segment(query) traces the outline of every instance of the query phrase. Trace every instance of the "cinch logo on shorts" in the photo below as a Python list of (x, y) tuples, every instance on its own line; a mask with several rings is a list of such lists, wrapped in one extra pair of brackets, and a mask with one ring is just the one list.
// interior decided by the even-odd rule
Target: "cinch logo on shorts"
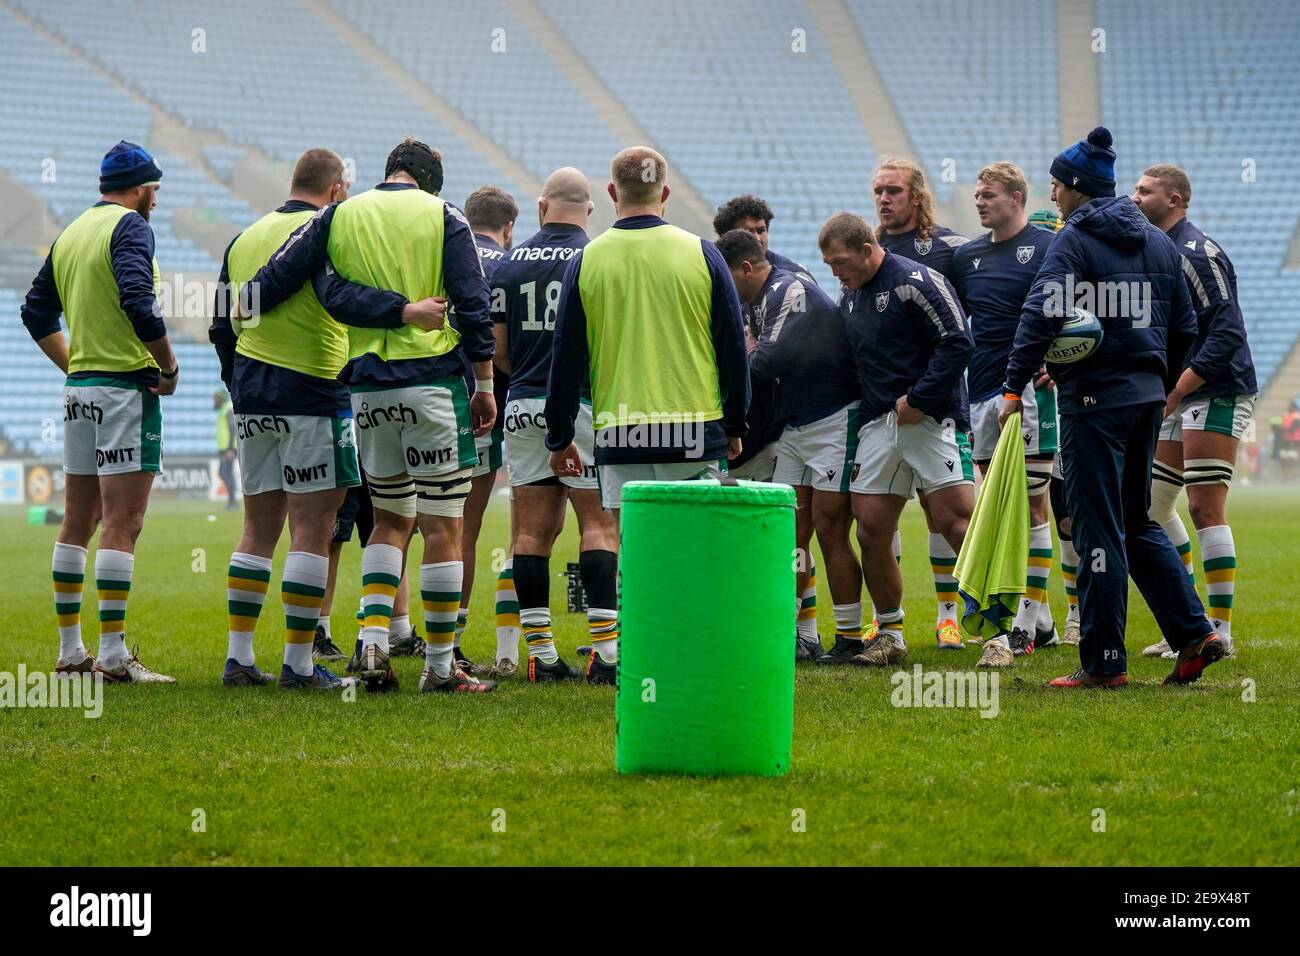
[(298, 467), (284, 466), (283, 473), (285, 484), (291, 486), (300, 481), (306, 482), (324, 479), (327, 475), (327, 464), (319, 464), (314, 466)]
[(406, 451), (406, 459), (410, 467), (414, 468), (422, 465), (438, 465), (458, 461), (454, 449), (450, 447), (434, 450), (424, 450), (408, 447)]
[(136, 461), (134, 446), (120, 449), (95, 449), (97, 466), (101, 468), (106, 464), (123, 464)]
[(266, 432), (284, 433), (288, 435), (291, 431), (289, 423), (285, 418), (280, 416), (265, 415), (260, 417), (240, 417), (237, 422), (237, 434), (240, 439), (247, 439)]
[(98, 425), (103, 425), (103, 409), (95, 402), (78, 402), (69, 398), (65, 403), (65, 411), (64, 422), (74, 421), (81, 417), (92, 421)]
[(507, 432), (513, 433), (518, 432), (530, 427), (536, 427), (540, 429), (546, 429), (546, 420), (543, 413), (525, 413), (512, 412), (505, 418), (505, 428)]
[(356, 415), (356, 421), (359, 428), (366, 429), (384, 423), (405, 423), (413, 426), (417, 424), (417, 417), (414, 410), (403, 403), (399, 403), (370, 409), (368, 403), (363, 402), (360, 410)]

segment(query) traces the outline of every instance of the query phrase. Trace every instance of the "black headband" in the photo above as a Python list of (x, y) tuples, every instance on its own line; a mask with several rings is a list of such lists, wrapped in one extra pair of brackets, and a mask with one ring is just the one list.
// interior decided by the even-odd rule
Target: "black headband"
[(386, 179), (399, 170), (408, 173), (423, 191), (436, 195), (441, 191), (443, 184), (443, 171), (441, 161), (428, 145), (420, 142), (411, 142), (398, 145), (389, 155), (385, 169)]

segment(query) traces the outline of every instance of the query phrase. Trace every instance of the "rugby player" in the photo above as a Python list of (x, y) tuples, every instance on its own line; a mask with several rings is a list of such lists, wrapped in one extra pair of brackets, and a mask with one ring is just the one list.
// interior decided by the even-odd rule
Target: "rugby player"
[[(134, 143), (120, 141), (101, 160), (100, 201), (76, 218), (56, 239), (21, 307), (22, 322), (41, 350), (67, 376), (64, 388), (63, 468), (65, 476), (65, 511), (52, 556), (52, 576), (60, 646), (55, 675), (100, 674), (105, 682), (174, 682), (174, 678), (152, 671), (125, 644), (126, 608), (132, 584), (135, 546), (142, 529), (151, 485), (160, 468), (162, 424), (159, 397), (174, 393), (179, 373), (156, 294), (160, 280), (149, 221), (163, 173), (148, 151)], [(89, 655), (82, 642), (80, 618), (88, 544), (102, 522), (94, 566), (99, 615), (98, 656)], [(67, 337), (60, 328), (60, 313), (67, 319)]]
[(853, 519), (849, 487), (859, 428), (859, 389), (843, 319), (835, 303), (814, 284), (769, 264), (755, 235), (738, 228), (722, 236), (717, 245), (728, 264), (741, 302), (747, 306), (754, 320), (754, 335), (747, 335), (752, 379), (761, 384), (779, 381), (777, 417), (786, 423), (777, 444), (773, 481), (792, 485), (796, 492), (797, 594), (801, 611), (811, 565), (809, 549), (814, 530), (820, 543), (832, 596), (837, 638), (831, 654), (824, 653), (814, 628), (811, 639), (800, 632), (796, 638), (796, 659), (838, 663), (860, 653), (863, 649), (862, 570), (849, 539)]
[[(729, 471), (733, 477), (764, 481), (771, 480), (775, 464), (776, 446), (785, 424), (775, 416), (776, 386), (774, 382), (755, 379), (751, 373), (751, 396), (747, 419), (747, 430), (741, 454), (729, 464)], [(749, 193), (731, 198), (718, 208), (713, 223), (716, 235), (720, 237), (732, 229), (742, 229), (753, 234), (760, 244), (764, 257), (772, 267), (792, 274), (808, 286), (817, 282), (805, 266), (770, 249), (771, 222), (775, 215), (765, 200)], [(796, 621), (796, 651), (798, 659), (819, 659), (823, 652), (817, 629), (817, 571), (809, 553), (801, 560), (799, 574), (802, 582), (798, 615)], [(742, 315), (747, 331), (747, 346), (752, 346), (758, 335), (748, 303), (742, 302)]]
[[(595, 433), (594, 457), (602, 502), (617, 517), (623, 484), (635, 480), (684, 480), (696, 477), (712, 463), (722, 471), (741, 451), (749, 393), (749, 374), (739, 302), (728, 268), (714, 244), (667, 223), (662, 216), (669, 193), (666, 160), (651, 148), (640, 146), (624, 149), (613, 158), (608, 191), (619, 217), (610, 229), (573, 255), (559, 294), (545, 413), (551, 469), (561, 477), (580, 478), (586, 463), (575, 441), (583, 382), (590, 380)], [(614, 680), (616, 658), (595, 650), (588, 665), (588, 675)], [(654, 364), (627, 360), (654, 355)], [(632, 414), (650, 424), (630, 422)]]
[[(468, 222), (460, 210), (437, 197), (443, 181), (441, 155), (409, 137), (388, 155), (384, 183), (347, 201), (326, 207), (288, 240), (254, 278), (264, 311), (275, 307), (311, 280), (330, 314), (375, 312), (358, 301), (358, 286), (390, 296), (393, 304), (378, 317), (390, 319), (388, 328), (349, 328), (348, 360), (341, 377), (349, 386), (358, 432), (360, 462), (367, 475), (375, 514), (374, 528), (362, 557), (362, 592), (366, 607), (360, 675), (370, 689), (383, 690), (397, 686), (389, 661), (388, 629), (411, 528), (418, 527), (425, 541), (419, 580), (425, 615), (425, 666), (420, 679), (420, 692), (486, 692), (495, 689), (454, 664), (453, 643), (462, 582), (461, 519), (477, 454), (472, 438), (489, 433), (496, 417), (490, 370), (493, 350), (487, 286)], [(395, 316), (431, 297), (445, 308), (444, 291), (455, 311), (453, 329), (440, 316), (430, 329), (404, 327)], [(473, 364), (477, 390), (471, 399), (464, 385), (462, 346)], [(241, 292), (239, 310), (247, 314), (252, 307)]]
[[(1223, 658), (1226, 645), (1205, 617), (1203, 606), (1164, 530), (1149, 515), (1152, 462), (1165, 404), (1197, 334), (1196, 318), (1174, 241), (1146, 220), (1128, 196), (1115, 198), (1114, 153), (1109, 129), (1098, 127), (1054, 158), (1051, 168), (1054, 199), (1067, 223), (1049, 250), (1023, 308), (1006, 372), (1002, 420), (1021, 409), (1021, 395), (1037, 373), (1070, 308), (1090, 306), (1106, 332), (1101, 344), (1085, 361), (1054, 367), (1061, 418), (1062, 467), (1074, 538), (1083, 557), (1078, 576), (1081, 620), (1080, 667), (1048, 683), (1055, 688), (1120, 688), (1128, 685), (1125, 640), (1129, 576), (1133, 579), (1179, 657), (1165, 684), (1185, 684), (1197, 680), (1206, 667)], [(1105, 288), (1126, 290), (1124, 294), (1098, 294)]]
[[(508, 378), (501, 368), (493, 365), (494, 395), (499, 414), (490, 433), (475, 439), (479, 459), (473, 470), (469, 496), (466, 500), (462, 541), (462, 552), (465, 569), (460, 608), (457, 618), (454, 653), (459, 665), (469, 673), (478, 673), (481, 669), (466, 657), (460, 646), (468, 621), (469, 608), (475, 576), (477, 548), (484, 513), (489, 503), (503, 459), (503, 418), (500, 412), (506, 401)], [(508, 192), (498, 187), (487, 185), (475, 190), (465, 201), (464, 212), (469, 222), (485, 277), (490, 281), (495, 270), (504, 260), (513, 243), (513, 228), (518, 215), (518, 206)], [(474, 390), (473, 371), (466, 357), (466, 382), (472, 396)]]
[[(1013, 163), (1001, 162), (987, 166), (978, 173), (974, 197), (981, 224), (991, 231), (956, 248), (952, 260), (952, 284), (968, 317), (974, 346), (967, 374), (973, 437), (973, 459), (983, 475), (999, 442), (1002, 381), (1023, 304), (1054, 235), (1028, 224), (1025, 207), (1029, 187), (1022, 171)], [(985, 642), (979, 667), (1011, 666), (1014, 656), (1060, 642), (1052, 625), (1046, 591), (1052, 556), (1052, 540), (1048, 512), (1048, 495), (1057, 442), (1055, 395), (1048, 379), (1042, 386), (1028, 385), (1023, 396), (1022, 426), (1029, 498), (1030, 530), (1025, 593), (1018, 606), (1010, 631)], [(1044, 608), (1048, 617), (1046, 628), (1039, 623)]]
[[(1176, 508), (1180, 488), (1186, 484), (1188, 506), (1199, 543), (1207, 591), (1208, 617), (1226, 646), (1226, 655), (1232, 655), (1231, 622), (1236, 572), (1236, 549), (1225, 509), (1240, 441), (1252, 416), (1258, 385), (1237, 293), (1235, 269), (1222, 247), (1186, 218), (1192, 190), (1186, 173), (1175, 165), (1161, 164), (1146, 168), (1131, 197), (1146, 218), (1172, 238), (1180, 254), (1184, 280), (1190, 289), (1199, 333), (1167, 403), (1153, 464), (1151, 516), (1160, 524), (1178, 550), (1190, 577), (1192, 564), (1188, 534)], [(1164, 639), (1143, 649), (1143, 656), (1177, 656)]]
[[(361, 484), (348, 388), (337, 379), (348, 356), (348, 331), (326, 313), (311, 285), (302, 286), (280, 304), (233, 325), (230, 301), (282, 244), (323, 209), (347, 198), (349, 185), (342, 159), (329, 149), (310, 149), (296, 162), (288, 201), (238, 235), (226, 249), (209, 337), (219, 353), (223, 380), (231, 392), (239, 438), (238, 451), (245, 495), (244, 531), (228, 567), (229, 647), (222, 682), (227, 686), (259, 686), (272, 680), (254, 664), (254, 632), (268, 588), (273, 555), (287, 517), (291, 542), (280, 586), (286, 621), (284, 656), (278, 685), (287, 689), (341, 690), (355, 682), (337, 678), (316, 660), (335, 657), (314, 647), (328, 580), (330, 538), (347, 489)], [(377, 291), (356, 287), (363, 313), (380, 315), (388, 303)], [(405, 310), (409, 319), (418, 309), (412, 305)]]
[[(579, 569), (588, 600), (588, 629), (593, 651), (588, 660), (587, 679), (594, 684), (608, 682), (608, 672), (595, 661), (616, 659), (618, 631), (617, 596), (617, 531), (611, 513), (602, 510), (593, 457), (594, 445), (589, 385), (582, 389), (573, 438), (585, 465), (580, 476), (557, 476), (551, 471), (546, 445), (545, 401), (561, 289), (568, 264), (589, 243), (586, 230), (593, 207), (585, 174), (569, 166), (551, 173), (538, 200), (539, 231), (509, 253), (491, 280), (497, 363), (510, 375), (509, 397), (504, 407), (506, 464), (511, 487), (513, 583), (517, 596), (521, 626), (528, 649), (528, 681), (535, 683), (578, 679), (581, 674), (558, 656), (550, 624), (550, 554), (563, 527), (566, 499), (573, 507), (580, 529)], [(508, 676), (518, 665), (509, 657), (498, 657), (493, 676)]]
[[(873, 173), (872, 191), (878, 222), (876, 241), (885, 250), (933, 269), (952, 282), (952, 255), (967, 239), (933, 221), (933, 197), (921, 167), (905, 159), (884, 159)], [(928, 532), (928, 550), (936, 593), (936, 642), (940, 649), (959, 650), (963, 645), (956, 623), (960, 601), (954, 575), (956, 556), (931, 513), (925, 491), (918, 488), (918, 496), (926, 516)], [(895, 540), (894, 547), (896, 558), (901, 558), (901, 540)], [(967, 405), (964, 381), (962, 385), (962, 405)], [(874, 638), (876, 626), (874, 621), (867, 638)]]
[(815, 280), (805, 266), (770, 249), (770, 225), (775, 215), (766, 201), (756, 195), (746, 194), (731, 198), (717, 209), (713, 222), (714, 231), (719, 238), (733, 229), (742, 229), (751, 233), (757, 238), (765, 258), (772, 267), (793, 274), (804, 283), (815, 284)]
[(876, 610), (879, 633), (852, 661), (863, 666), (888, 666), (904, 659), (907, 652), (903, 636), (902, 577), (892, 546), (903, 506), (917, 488), (927, 491), (928, 514), (954, 555), (960, 551), (973, 506), (973, 475), (963, 375), (974, 346), (951, 284), (936, 270), (883, 249), (863, 218), (849, 213), (837, 213), (822, 226), (818, 237), (824, 260), (846, 289), (840, 305), (858, 374), (861, 422), (850, 484), (866, 583)]

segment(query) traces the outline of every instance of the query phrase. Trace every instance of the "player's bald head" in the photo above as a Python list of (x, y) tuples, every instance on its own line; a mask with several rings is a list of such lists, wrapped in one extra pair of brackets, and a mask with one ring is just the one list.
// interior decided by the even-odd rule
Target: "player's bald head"
[(549, 202), (570, 205), (584, 205), (590, 201), (590, 190), (587, 178), (582, 172), (573, 167), (563, 167), (550, 174), (543, 187), (542, 198)]
[(652, 205), (660, 202), (667, 183), (667, 163), (663, 156), (655, 150), (646, 146), (633, 146), (620, 151), (611, 161), (611, 180), (617, 192), (618, 202), (622, 205)]

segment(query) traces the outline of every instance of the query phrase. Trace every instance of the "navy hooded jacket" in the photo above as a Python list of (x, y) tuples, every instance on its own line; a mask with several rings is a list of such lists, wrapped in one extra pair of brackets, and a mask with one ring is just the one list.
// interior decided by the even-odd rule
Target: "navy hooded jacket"
[(1069, 310), (1075, 306), (1096, 314), (1105, 332), (1099, 349), (1077, 363), (1048, 367), (1058, 386), (1058, 408), (1063, 415), (1164, 401), (1182, 369), (1197, 331), (1196, 318), (1177, 248), (1169, 237), (1149, 223), (1129, 197), (1091, 199), (1072, 214), (1050, 248), (1023, 307), (1007, 369), (1004, 391), (1019, 395), (1039, 369)]

